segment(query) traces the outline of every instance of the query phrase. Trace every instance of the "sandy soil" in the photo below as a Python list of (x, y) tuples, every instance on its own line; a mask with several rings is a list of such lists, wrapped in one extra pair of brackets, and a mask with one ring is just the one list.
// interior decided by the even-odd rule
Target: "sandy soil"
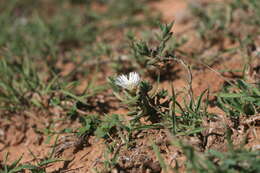
[[(3, 160), (4, 153), (10, 152), (9, 159), (10, 163), (20, 156), (23, 156), (21, 163), (30, 163), (35, 160), (30, 152), (31, 150), (37, 158), (43, 158), (49, 153), (55, 140), (55, 136), (59, 136), (59, 146), (56, 150), (65, 150), (59, 154), (62, 159), (70, 160), (70, 162), (62, 162), (53, 164), (48, 170), (48, 172), (76, 172), (81, 173), (91, 172), (91, 168), (95, 167), (100, 168), (104, 159), (104, 153), (106, 146), (102, 140), (90, 136), (88, 140), (88, 145), (81, 150), (75, 152), (75, 145), (72, 145), (75, 137), (63, 137), (64, 134), (54, 134), (44, 131), (46, 126), (53, 126), (46, 117), (53, 116), (53, 121), (56, 121), (54, 128), (56, 132), (66, 127), (77, 127), (78, 122), (70, 122), (58, 121), (62, 116), (60, 110), (53, 110), (51, 115), (45, 112), (40, 112), (37, 110), (30, 110), (20, 115), (8, 115), (9, 117), (0, 122), (0, 160)], [(165, 144), (169, 136), (167, 131), (144, 131), (136, 141), (136, 147), (130, 150), (123, 149), (119, 152), (122, 156), (121, 160), (129, 160), (133, 160), (132, 165), (127, 165), (127, 161), (123, 166), (131, 168), (140, 166), (140, 162), (144, 163), (147, 169), (156, 170), (160, 172), (159, 166), (155, 156), (145, 136), (150, 136), (149, 139), (160, 145), (161, 151), (167, 162), (173, 164), (174, 157), (178, 157), (178, 149)], [(242, 64), (240, 56), (234, 56), (214, 64), (210, 69), (196, 61), (194, 65), (202, 66), (203, 68), (193, 70), (193, 89), (196, 96), (209, 87), (212, 101), (214, 98), (214, 93), (219, 90), (223, 83), (227, 80), (233, 80), (237, 76), (242, 75), (238, 73), (234, 74), (226, 72), (220, 76), (217, 71), (225, 70), (227, 67), (233, 69), (242, 69)], [(195, 50), (200, 43), (196, 42), (194, 31), (190, 30), (193, 26), (187, 6), (187, 1), (181, 0), (162, 0), (151, 4), (152, 7), (160, 11), (163, 15), (164, 20), (168, 22), (176, 21), (172, 30), (176, 36), (181, 34), (193, 38), (181, 49), (189, 51)], [(181, 65), (177, 65), (177, 69), (179, 69), (178, 78), (172, 81), (164, 81), (159, 86), (170, 90), (171, 82), (177, 91), (181, 91), (186, 85), (186, 81), (187, 73)], [(249, 139), (248, 147), (256, 147), (260, 145), (259, 128), (255, 128), (248, 132)], [(223, 112), (215, 107), (211, 107), (209, 111), (218, 115), (223, 116)], [(114, 113), (125, 113), (124, 109), (110, 111)], [(51, 141), (47, 143), (46, 133), (52, 136)], [(184, 158), (180, 156), (178, 160), (184, 164)], [(142, 172), (136, 168), (131, 172)], [(71, 68), (69, 63), (67, 68)], [(69, 71), (64, 71), (65, 75)], [(195, 146), (197, 141), (194, 139)], [(217, 139), (210, 139), (213, 141)]]

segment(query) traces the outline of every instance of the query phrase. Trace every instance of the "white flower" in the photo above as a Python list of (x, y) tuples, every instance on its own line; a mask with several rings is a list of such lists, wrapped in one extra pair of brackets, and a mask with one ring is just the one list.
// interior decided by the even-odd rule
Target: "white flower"
[(141, 79), (138, 73), (136, 72), (133, 72), (129, 73), (129, 75), (122, 75), (118, 76), (115, 80), (115, 84), (131, 91), (135, 89), (136, 89), (136, 88), (139, 84), (141, 80)]

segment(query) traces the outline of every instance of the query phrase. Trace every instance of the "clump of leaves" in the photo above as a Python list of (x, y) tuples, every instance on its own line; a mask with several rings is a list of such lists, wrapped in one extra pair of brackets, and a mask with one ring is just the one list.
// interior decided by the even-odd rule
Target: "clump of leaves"
[(2, 101), (0, 104), (0, 108), (6, 110), (12, 111), (27, 108), (25, 107), (35, 106), (39, 108), (46, 106), (56, 106), (61, 105), (61, 102), (65, 100), (83, 101), (87, 96), (86, 92), (83, 92), (80, 96), (75, 94), (73, 91), (78, 84), (78, 82), (68, 82), (64, 80), (63, 81), (59, 80), (58, 76), (54, 76), (54, 78), (49, 80), (44, 80), (42, 76), (37, 72), (38, 69), (35, 64), (31, 62), (28, 58), (21, 59), (13, 57), (14, 58), (10, 60), (0, 59), (0, 74), (2, 77), (0, 83), (0, 100)]
[[(24, 164), (20, 164), (21, 160), (22, 160), (23, 156), (20, 157), (16, 160), (10, 165), (7, 165), (7, 164), (9, 153), (6, 153), (4, 160), (3, 165), (0, 164), (0, 172), (3, 173), (13, 173), (24, 172), (25, 170), (29, 171), (33, 173), (46, 173), (46, 168), (50, 166), (52, 164), (58, 162), (63, 161), (65, 160), (58, 159), (54, 157), (55, 150), (55, 146), (54, 146), (49, 154), (50, 155), (42, 159), (37, 158), (33, 153), (31, 150), (29, 150), (31, 154), (34, 158), (36, 160), (36, 164), (28, 163)], [(58, 138), (56, 138), (55, 144), (56, 146), (56, 143)]]
[[(173, 32), (172, 34), (171, 29), (173, 25), (173, 23), (169, 24), (164, 24), (166, 25), (161, 24), (159, 25), (160, 27), (161, 33), (156, 35), (157, 38), (159, 43), (155, 48), (151, 48), (151, 45), (144, 41), (136, 41), (135, 42), (134, 37), (129, 36), (130, 39), (132, 40), (131, 45), (132, 48), (135, 56), (135, 58), (140, 65), (144, 67), (145, 67), (148, 65), (155, 65), (161, 62), (163, 62), (168, 61), (168, 57), (164, 55), (166, 55), (166, 50), (165, 52), (167, 42), (171, 39)], [(172, 59), (174, 57), (173, 55)]]
[(242, 80), (236, 80), (238, 81), (234, 84), (236, 85), (225, 86), (222, 90), (217, 96), (218, 98), (217, 103), (218, 107), (222, 109), (229, 116), (233, 119), (237, 120), (241, 116), (249, 116), (257, 114), (260, 112), (260, 88), (257, 86), (252, 85)]
[(116, 79), (112, 78), (109, 78), (110, 82), (110, 83), (114, 89), (114, 93), (117, 98), (121, 100), (124, 104), (126, 104), (130, 111), (130, 112), (127, 114), (132, 116), (131, 121), (133, 123), (140, 122), (140, 118), (143, 117), (147, 117), (151, 122), (156, 123), (160, 122), (163, 111), (164, 112), (163, 108), (167, 108), (167, 105), (169, 105), (170, 100), (167, 100), (162, 103), (161, 104), (161, 99), (165, 99), (167, 95), (167, 91), (165, 90), (158, 92), (149, 93), (152, 89), (152, 85), (148, 82), (144, 81), (140, 81), (140, 84), (138, 84), (137, 89), (132, 91), (126, 90), (122, 90), (123, 94), (120, 94), (121, 89), (115, 82)]
[(80, 119), (81, 125), (82, 125), (79, 129), (78, 127), (77, 133), (79, 136), (86, 135), (93, 135), (97, 128), (101, 122), (100, 117), (97, 115), (88, 115), (86, 116), (82, 116)]
[(191, 172), (190, 171), (198, 173), (211, 172), (236, 173), (240, 172), (247, 173), (260, 172), (260, 156), (259, 158), (260, 152), (258, 151), (253, 151), (246, 149), (242, 146), (238, 148), (235, 148), (230, 139), (230, 132), (227, 132), (228, 148), (227, 152), (221, 152), (213, 150), (209, 150), (203, 154), (201, 153), (197, 153), (193, 147), (188, 145), (181, 142), (179, 143), (181, 147), (183, 152), (187, 159), (187, 172)]
[(230, 10), (229, 8), (218, 3), (214, 3), (214, 4), (209, 5), (204, 8), (202, 6), (198, 5), (191, 5), (191, 10), (195, 17), (197, 17), (198, 22), (196, 22), (198, 29), (197, 31), (200, 38), (211, 46), (214, 42), (222, 39), (230, 33), (228, 32), (230, 32), (228, 27), (230, 23)]
[(8, 160), (9, 153), (6, 153), (3, 163), (4, 164), (0, 164), (0, 172), (3, 173), (14, 173), (22, 171), (28, 167), (25, 165), (23, 165), (19, 164), (22, 158), (22, 156), (20, 157), (16, 160), (10, 165), (6, 165), (8, 164), (6, 163)]
[[(208, 105), (208, 99), (209, 93), (208, 88), (201, 93), (199, 97), (195, 99), (195, 98), (191, 97), (187, 103), (187, 99), (183, 99), (184, 103), (182, 104), (176, 101), (176, 97), (174, 94), (172, 99), (174, 100), (173, 104), (171, 105), (172, 111), (170, 112), (172, 121), (176, 121), (176, 123), (172, 123), (173, 125), (173, 132), (174, 134), (178, 133), (180, 135), (184, 135), (195, 134), (200, 133), (203, 129), (202, 125), (203, 118), (209, 118), (215, 115), (213, 114), (212, 114), (207, 111)], [(205, 99), (205, 103), (203, 103), (203, 98)]]
[(28, 106), (31, 102), (30, 98), (28, 98), (28, 93), (31, 92), (37, 92), (42, 83), (35, 69), (32, 65), (28, 59), (23, 59), (22, 62), (16, 61), (12, 62), (5, 60), (7, 59), (2, 58), (1, 60), (0, 58), (0, 73), (2, 77), (0, 83), (0, 99), (2, 102), (0, 106), (4, 109), (8, 109), (10, 110), (18, 108), (21, 106)]
[[(173, 34), (171, 30), (173, 26), (173, 22), (169, 24), (159, 24), (160, 29), (160, 33), (152, 34), (153, 35), (155, 40), (143, 41), (145, 40), (136, 40), (134, 36), (131, 34), (127, 35), (130, 41), (131, 50), (132, 48), (133, 57), (140, 69), (145, 69), (151, 77), (157, 78), (158, 75), (162, 77), (167, 76), (167, 73), (173, 69), (173, 62), (176, 58), (175, 52), (174, 52), (176, 48), (180, 46), (181, 45), (176, 44), (172, 44), (173, 38)], [(170, 44), (174, 45), (176, 46), (170, 46)], [(181, 43), (182, 44), (185, 42)]]
[(122, 125), (122, 120), (120, 118), (117, 114), (111, 114), (113, 115), (108, 115), (104, 118), (95, 131), (95, 135), (99, 137), (105, 138), (109, 136), (111, 136), (119, 129), (117, 128), (124, 127), (123, 123)]
[(219, 2), (200, 4), (191, 3), (190, 5), (192, 13), (194, 16), (196, 21), (196, 26), (199, 37), (203, 40), (204, 44), (203, 50), (219, 43), (221, 50), (219, 51), (228, 51), (223, 47), (222, 42), (228, 38), (231, 42), (236, 42), (240, 44), (245, 44), (245, 37), (251, 36), (251, 40), (252, 38), (256, 38), (259, 33), (258, 29), (260, 25), (259, 19), (260, 15), (260, 11), (259, 9), (260, 5), (259, 1), (255, 0), (250, 0), (246, 1), (242, 0), (236, 0), (228, 2)]
[[(117, 81), (121, 77), (115, 78), (110, 77), (109, 80), (112, 87), (114, 91), (114, 95), (124, 104), (126, 105), (130, 112), (126, 115), (131, 117), (129, 122), (131, 127), (134, 129), (151, 128), (164, 128), (166, 127), (172, 129), (173, 133), (188, 134), (196, 133), (202, 131), (201, 124), (202, 118), (209, 115), (206, 110), (208, 105), (202, 105), (202, 99), (206, 92), (208, 91), (206, 90), (202, 93), (198, 99), (192, 98), (189, 103), (185, 103), (183, 107), (179, 102), (178, 104), (173, 88), (171, 97), (166, 89), (158, 90), (158, 88), (154, 88), (150, 83), (146, 81), (142, 81), (138, 84), (134, 90), (122, 89), (119, 87)], [(141, 121), (142, 117), (145, 122)], [(176, 116), (179, 114), (181, 116)]]
[(82, 116), (80, 119), (81, 124), (82, 126), (81, 127), (77, 129), (77, 135), (84, 138), (90, 136), (90, 135), (94, 135), (100, 138), (105, 138), (105, 139), (113, 136), (117, 136), (117, 134), (124, 130), (129, 131), (129, 129), (122, 119), (123, 118), (116, 114), (113, 114), (109, 115), (105, 115), (104, 117), (97, 115), (92, 115)]

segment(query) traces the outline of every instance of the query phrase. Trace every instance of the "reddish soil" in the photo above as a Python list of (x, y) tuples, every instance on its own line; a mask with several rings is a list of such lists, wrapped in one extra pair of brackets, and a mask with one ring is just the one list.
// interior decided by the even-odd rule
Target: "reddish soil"
[[(5, 153), (10, 151), (9, 160), (9, 164), (23, 154), (22, 163), (31, 163), (35, 161), (30, 151), (38, 158), (44, 158), (52, 149), (51, 144), (54, 143), (56, 135), (53, 135), (50, 142), (46, 144), (47, 137), (43, 133), (36, 133), (36, 129), (44, 131), (47, 126), (51, 126), (53, 122), (49, 122), (48, 117), (52, 116), (55, 121), (55, 127), (51, 127), (57, 132), (62, 129), (67, 128), (78, 127), (78, 122), (66, 122), (57, 120), (61, 118), (62, 110), (52, 109), (52, 115), (49, 113), (31, 110), (21, 115), (8, 115), (9, 117), (0, 122), (0, 160), (2, 160)], [(167, 131), (145, 131), (138, 135), (135, 146), (130, 150), (123, 149), (119, 151), (121, 156), (119, 160), (125, 168), (129, 168), (137, 167), (131, 172), (142, 172), (144, 170), (155, 170), (160, 171), (158, 162), (151, 146), (151, 141), (155, 142), (160, 148), (167, 163), (173, 165), (176, 158), (181, 164), (178, 166), (183, 167), (184, 159), (180, 154), (178, 149), (170, 145), (168, 140), (170, 136)], [(100, 168), (104, 160), (104, 152), (106, 148), (102, 140), (92, 137), (88, 139), (88, 146), (75, 153), (74, 137), (68, 138), (67, 142), (62, 141), (63, 134), (59, 134), (60, 143), (57, 149), (64, 149), (64, 152), (60, 154), (61, 159), (72, 160), (66, 166), (67, 162), (54, 163), (48, 170), (48, 172), (66, 172), (64, 171), (81, 173), (91, 172), (93, 168)], [(214, 99), (213, 94), (220, 89), (222, 85), (225, 81), (234, 79), (234, 75), (228, 72), (219, 74), (217, 71), (228, 69), (242, 69), (242, 64), (239, 56), (234, 56), (214, 65), (210, 69), (206, 67), (197, 70), (193, 70), (193, 88), (195, 96), (199, 96), (202, 91), (209, 88), (211, 95), (211, 99)], [(168, 22), (175, 20), (173, 31), (176, 36), (183, 34), (194, 37), (194, 31), (188, 31), (193, 24), (189, 19), (189, 13), (187, 9), (187, 2), (182, 0), (162, 0), (152, 4), (152, 6), (162, 12), (164, 19)], [(182, 91), (187, 85), (185, 78), (187, 78), (187, 73), (181, 65), (176, 66), (180, 69), (179, 78), (171, 82), (170, 81), (162, 82), (159, 87), (162, 88), (170, 89), (172, 83), (176, 91)], [(247, 146), (251, 148), (260, 146), (260, 129), (251, 127), (248, 133), (249, 139)], [(194, 38), (181, 49), (189, 51), (195, 49), (198, 44)], [(214, 140), (222, 140), (212, 137), (207, 147), (217, 148), (225, 146), (220, 142), (213, 146)], [(213, 106), (209, 111), (218, 115), (220, 118), (225, 118), (222, 111)], [(68, 64), (64, 68), (68, 69), (61, 74), (65, 75), (71, 71), (73, 64)], [(199, 142), (194, 139), (187, 139), (196, 146)], [(125, 113), (124, 109), (110, 111), (116, 113)], [(221, 123), (210, 125), (212, 131), (215, 127), (219, 127)], [(139, 169), (140, 163), (143, 163), (145, 168)], [(120, 148), (120, 144), (116, 146)], [(220, 122), (226, 121), (224, 119)], [(198, 61), (196, 64), (200, 64)], [(238, 72), (236, 75), (240, 75)], [(103, 79), (106, 79), (101, 75)]]

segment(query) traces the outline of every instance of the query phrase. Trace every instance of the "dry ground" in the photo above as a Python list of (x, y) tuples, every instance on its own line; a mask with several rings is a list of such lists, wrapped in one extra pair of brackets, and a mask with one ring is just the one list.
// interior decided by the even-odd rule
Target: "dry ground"
[[(2, 119), (0, 123), (0, 160), (3, 160), (4, 154), (10, 151), (9, 162), (16, 160), (19, 156), (24, 155), (20, 163), (28, 163), (35, 161), (30, 152), (31, 150), (37, 158), (44, 158), (50, 151), (55, 140), (54, 135), (48, 143), (46, 134), (51, 135), (52, 132), (47, 132), (43, 130), (50, 126), (57, 131), (60, 129), (78, 127), (79, 123), (76, 121), (64, 121), (63, 112), (57, 108), (51, 108), (50, 111), (41, 111), (30, 109), (11, 117), (10, 119)], [(167, 130), (145, 130), (136, 136), (135, 147), (128, 149), (123, 148), (120, 144), (116, 145), (119, 151), (119, 165), (116, 171), (116, 167), (112, 172), (119, 172), (120, 168), (124, 172), (160, 172), (161, 168), (154, 153), (150, 142), (153, 141), (158, 145), (163, 156), (167, 164), (174, 165), (177, 159), (180, 164), (181, 170), (184, 169), (184, 164), (185, 160), (179, 148), (170, 145), (171, 136)], [(91, 136), (88, 139), (87, 145), (82, 148), (78, 145), (76, 137), (60, 134), (56, 151), (57, 156), (61, 158), (70, 161), (56, 163), (47, 168), (47, 172), (91, 172), (93, 168), (100, 168), (103, 166), (105, 147), (104, 140)], [(186, 61), (197, 67), (192, 70), (193, 76), (193, 89), (196, 96), (199, 96), (201, 92), (208, 88), (210, 91), (210, 100), (214, 101), (215, 97), (214, 95), (222, 86), (226, 80), (232, 80), (242, 76), (241, 72), (225, 72), (220, 75), (217, 71), (232, 69), (234, 70), (243, 68), (243, 58), (235, 54), (234, 55), (225, 57), (216, 62), (209, 68), (204, 65), (199, 61), (186, 59)], [(163, 19), (167, 22), (176, 21), (172, 30), (175, 36), (184, 35), (191, 39), (181, 49), (184, 51), (191, 52), (198, 49), (203, 44), (200, 40), (196, 39), (195, 32), (192, 28), (194, 24), (190, 16), (186, 1), (180, 0), (164, 0), (148, 4), (162, 13)], [(219, 120), (204, 125), (209, 128), (207, 133), (214, 132), (220, 134), (219, 136), (210, 136), (203, 149), (200, 141), (194, 137), (186, 137), (186, 141), (202, 151), (209, 148), (223, 151), (227, 150), (223, 137), (226, 124), (231, 126), (231, 123), (222, 111), (215, 106), (211, 106), (208, 111), (217, 115)], [(260, 128), (258, 127), (250, 127), (246, 132), (234, 131), (233, 139), (235, 143), (240, 143), (244, 136), (248, 136), (248, 141), (246, 146), (250, 148), (256, 148), (260, 146)], [(186, 85), (187, 71), (180, 65), (176, 64), (174, 68), (178, 71), (177, 76), (173, 81), (164, 81), (160, 83), (159, 87), (170, 90), (172, 83), (176, 91), (181, 91)], [(116, 99), (109, 95), (103, 98), (102, 95), (98, 98), (101, 103), (103, 99), (110, 102), (111, 110), (109, 107), (107, 112), (122, 114), (127, 111), (123, 108), (114, 108), (117, 106)], [(105, 78), (113, 73), (109, 71), (104, 72), (100, 72), (100, 84), (106, 83)], [(66, 74), (72, 66), (68, 65), (63, 67), (63, 73)], [(233, 47), (232, 43), (225, 43), (225, 47)], [(241, 128), (248, 128), (247, 125), (241, 125)], [(51, 120), (47, 117), (53, 117)], [(207, 51), (215, 51), (213, 50), (204, 50)]]

